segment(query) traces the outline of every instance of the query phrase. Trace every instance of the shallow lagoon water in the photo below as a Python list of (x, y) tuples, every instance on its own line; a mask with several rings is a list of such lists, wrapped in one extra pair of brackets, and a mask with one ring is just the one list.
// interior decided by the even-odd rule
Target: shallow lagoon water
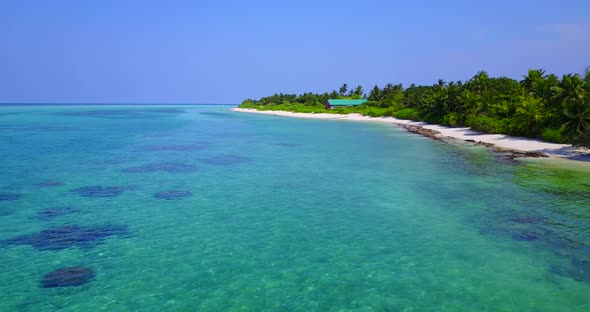
[[(387, 124), (293, 119), (235, 113), (223, 106), (36, 106), (28, 107), (1, 107), (6, 114), (0, 115), (0, 194), (6, 195), (0, 203), (0, 311), (191, 311), (589, 311), (590, 305), (590, 170), (538, 160), (522, 161), (517, 164), (501, 162), (485, 148), (432, 141)], [(40, 245), (47, 229), (87, 229), (125, 228), (125, 235), (106, 235), (102, 232), (76, 231), (64, 248), (50, 249), (11, 243), (15, 237), (34, 237)], [(92, 271), (91, 279), (77, 286), (43, 288), (43, 279), (51, 272), (76, 266)]]

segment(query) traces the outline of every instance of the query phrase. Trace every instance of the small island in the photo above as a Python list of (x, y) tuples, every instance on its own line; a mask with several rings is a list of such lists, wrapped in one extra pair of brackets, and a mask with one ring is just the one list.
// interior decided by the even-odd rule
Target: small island
[[(295, 113), (357, 114), (370, 117), (393, 117), (397, 119), (417, 121), (450, 127), (468, 127), (474, 131), (490, 134), (501, 134), (536, 139), (552, 143), (571, 145), (586, 149), (590, 147), (590, 68), (583, 74), (566, 74), (560, 78), (541, 69), (532, 69), (519, 81), (506, 77), (491, 78), (485, 71), (481, 71), (467, 81), (447, 82), (441, 79), (434, 85), (411, 85), (405, 89), (401, 84), (388, 84), (382, 88), (376, 85), (367, 95), (361, 86), (350, 89), (346, 83), (336, 91), (322, 93), (284, 94), (276, 94), (256, 100), (248, 99), (242, 102), (239, 108), (263, 111), (283, 111)], [(330, 100), (339, 103), (353, 103), (349, 105), (330, 105)]]

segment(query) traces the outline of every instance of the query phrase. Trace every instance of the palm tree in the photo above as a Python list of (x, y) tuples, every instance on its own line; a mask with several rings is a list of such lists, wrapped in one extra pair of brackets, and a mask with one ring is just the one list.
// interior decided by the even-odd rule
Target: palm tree
[(566, 109), (573, 102), (580, 100), (584, 97), (584, 86), (585, 82), (578, 74), (572, 75), (573, 74), (568, 74), (563, 76), (561, 81), (553, 88), (554, 94), (555, 99), (561, 103), (563, 108)]
[(590, 97), (590, 67), (588, 67), (585, 72), (584, 80), (585, 82), (585, 87), (587, 94), (588, 92), (587, 96)]
[(514, 115), (515, 110), (514, 107), (513, 103), (503, 100), (503, 101), (496, 103), (493, 107), (494, 114), (502, 118), (508, 118)]
[(345, 82), (339, 90), (340, 97), (341, 96), (345, 96), (348, 89), (348, 86)]
[(490, 79), (486, 71), (480, 71), (472, 78), (473, 90), (474, 91), (481, 95), (485, 94), (489, 91), (490, 83)]
[(590, 100), (587, 99), (583, 100), (579, 99), (574, 101), (570, 101), (569, 104), (565, 110), (565, 115), (568, 121), (563, 124), (563, 133), (567, 139), (576, 144), (577, 139), (586, 132), (590, 130)]
[(555, 96), (555, 90), (559, 83), (559, 78), (553, 74), (548, 75), (542, 80), (537, 84), (532, 93), (541, 99), (542, 99), (546, 109), (547, 109), (547, 113), (551, 120), (555, 121), (553, 126), (557, 127), (561, 124), (559, 121), (562, 114), (562, 104)]
[(364, 93), (363, 87), (359, 85), (360, 86), (357, 86), (353, 92), (354, 95), (356, 95), (360, 97), (362, 97)]
[(524, 79), (521, 82), (521, 84), (525, 89), (528, 93), (534, 93), (536, 89), (538, 84), (539, 84), (546, 78), (545, 74), (545, 70), (541, 69), (529, 69), (528, 74), (523, 76)]
[(452, 82), (448, 83), (446, 90), (447, 94), (447, 100), (444, 108), (446, 113), (452, 112), (456, 112), (458, 107), (461, 88), (461, 82), (459, 81), (458, 83)]
[(380, 88), (376, 85), (375, 85), (373, 89), (371, 91), (369, 95), (369, 100), (374, 101), (380, 101), (382, 98), (382, 93)]
[(540, 123), (543, 117), (543, 108), (542, 101), (538, 97), (532, 96), (528, 96), (523, 99), (520, 106), (516, 108), (516, 112), (514, 116), (513, 120), (516, 124), (516, 127), (519, 128), (520, 132), (527, 135), (530, 135), (537, 132), (535, 130)]
[(448, 97), (447, 88), (443, 79), (439, 79), (437, 84), (433, 86), (433, 100), (429, 109), (429, 113), (437, 117), (442, 117), (444, 114), (445, 108), (448, 102)]
[(490, 91), (491, 85), (491, 81), (488, 75), (485, 71), (480, 71), (471, 79), (470, 83), (470, 88), (473, 93), (478, 96), (478, 101), (475, 107), (475, 113), (477, 114), (484, 115), (488, 113), (490, 109), (490, 104), (492, 99), (492, 95)]
[(479, 96), (468, 89), (464, 89), (459, 96), (460, 103), (462, 103), (463, 109), (466, 110), (476, 113), (477, 113), (477, 108), (479, 101), (480, 103), (480, 98)]

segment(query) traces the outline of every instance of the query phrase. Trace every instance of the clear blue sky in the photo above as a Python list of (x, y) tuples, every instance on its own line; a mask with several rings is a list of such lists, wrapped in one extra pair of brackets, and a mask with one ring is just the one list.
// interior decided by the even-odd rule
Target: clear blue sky
[(285, 1), (147, 1), (103, 0), (99, 1), (63, 0), (40, 1), (18, 0), (0, 0), (0, 102), (187, 103), (237, 103), (246, 98), (256, 98), (276, 92), (299, 93), (306, 91), (322, 92), (336, 89), (344, 82), (369, 88), (389, 82), (431, 84), (440, 78), (447, 80), (468, 79), (482, 68), (491, 74), (519, 78), (529, 68), (542, 68), (558, 74), (573, 72), (581, 73), (590, 63), (590, 0), (572, 1), (451, 1), (325, 1), (313, 0)]

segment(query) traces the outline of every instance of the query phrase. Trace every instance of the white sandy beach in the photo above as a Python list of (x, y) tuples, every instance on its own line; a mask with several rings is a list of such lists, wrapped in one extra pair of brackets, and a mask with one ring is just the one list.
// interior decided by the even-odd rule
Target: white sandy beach
[(493, 144), (497, 147), (507, 149), (517, 150), (527, 152), (536, 152), (545, 154), (549, 156), (572, 159), (573, 160), (590, 161), (590, 152), (565, 144), (550, 143), (528, 138), (516, 137), (500, 134), (486, 134), (473, 131), (465, 127), (449, 127), (399, 119), (391, 117), (375, 117), (363, 116), (359, 114), (350, 114), (346, 115), (340, 114), (314, 113), (297, 113), (282, 111), (260, 111), (253, 109), (232, 108), (232, 111), (279, 116), (302, 118), (325, 119), (357, 121), (381, 122), (399, 125), (413, 125), (440, 132), (442, 137), (453, 138), (461, 140), (471, 140)]

